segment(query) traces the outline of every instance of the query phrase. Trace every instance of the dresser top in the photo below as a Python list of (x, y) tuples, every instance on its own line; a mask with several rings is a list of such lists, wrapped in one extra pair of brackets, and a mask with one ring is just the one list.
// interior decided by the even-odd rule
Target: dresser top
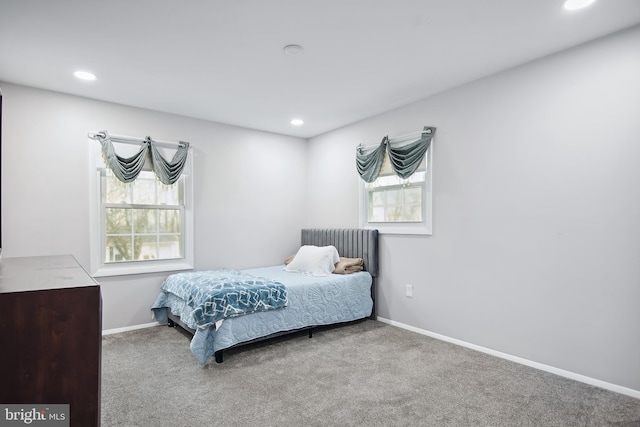
[(93, 286), (98, 286), (95, 281), (82, 267), (72, 255), (59, 255), (55, 256), (0, 258), (0, 293), (34, 291), (38, 290), (70, 288)]

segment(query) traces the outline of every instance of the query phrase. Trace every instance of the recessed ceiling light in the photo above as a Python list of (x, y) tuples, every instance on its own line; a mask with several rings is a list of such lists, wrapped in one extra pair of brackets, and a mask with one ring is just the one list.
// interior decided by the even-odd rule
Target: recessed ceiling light
[(300, 119), (292, 119), (290, 123), (295, 126), (300, 126), (304, 124), (304, 121)]
[(97, 79), (96, 75), (92, 73), (84, 71), (76, 71), (73, 73), (76, 78), (83, 80), (92, 81)]
[(301, 45), (291, 44), (284, 47), (283, 50), (287, 55), (292, 56), (296, 56), (301, 55), (304, 49)]
[(566, 0), (563, 5), (564, 9), (572, 11), (572, 10), (576, 10), (584, 8), (592, 4), (596, 0)]

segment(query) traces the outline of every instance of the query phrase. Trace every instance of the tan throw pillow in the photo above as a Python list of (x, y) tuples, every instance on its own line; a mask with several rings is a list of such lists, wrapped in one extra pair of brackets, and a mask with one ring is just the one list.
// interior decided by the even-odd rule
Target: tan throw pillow
[(348, 274), (360, 271), (363, 271), (363, 258), (354, 258), (340, 257), (340, 260), (335, 265), (335, 269), (332, 273), (339, 274)]

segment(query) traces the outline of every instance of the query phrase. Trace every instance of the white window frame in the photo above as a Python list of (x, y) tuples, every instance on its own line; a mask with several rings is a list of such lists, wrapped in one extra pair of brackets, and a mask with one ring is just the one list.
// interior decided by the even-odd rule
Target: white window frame
[(184, 187), (183, 232), (183, 257), (178, 259), (125, 261), (113, 263), (105, 263), (104, 252), (105, 242), (104, 207), (101, 200), (101, 169), (105, 168), (100, 151), (100, 144), (91, 140), (94, 150), (90, 150), (93, 158), (90, 177), (90, 185), (91, 189), (90, 200), (90, 272), (93, 277), (103, 277), (138, 274), (190, 270), (194, 268), (194, 224), (193, 201), (193, 153), (190, 147), (186, 165), (182, 175), (184, 179)]
[(432, 166), (433, 148), (434, 144), (433, 139), (425, 155), (426, 169), (425, 180), (423, 184), (422, 201), (422, 221), (418, 222), (372, 222), (368, 221), (368, 192), (365, 187), (365, 183), (358, 175), (359, 187), (359, 224), (361, 228), (370, 229), (376, 229), (382, 234), (432, 235), (433, 198), (432, 197), (432, 182), (433, 170)]

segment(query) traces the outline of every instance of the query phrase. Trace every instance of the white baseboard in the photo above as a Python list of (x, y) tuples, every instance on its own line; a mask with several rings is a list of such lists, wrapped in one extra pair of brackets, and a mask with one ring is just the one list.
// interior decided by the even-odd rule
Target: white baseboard
[(151, 322), (153, 323), (148, 323), (144, 324), (136, 325), (125, 327), (106, 330), (103, 330), (102, 333), (103, 336), (108, 335), (124, 332), (147, 328), (152, 327), (158, 326), (162, 326), (160, 323), (156, 322)]
[(443, 341), (458, 345), (511, 361), (574, 380), (639, 399), (640, 399), (640, 391), (610, 383), (547, 365), (480, 346), (456, 339), (415, 327), (377, 316), (377, 320), (384, 323), (434, 338)]

